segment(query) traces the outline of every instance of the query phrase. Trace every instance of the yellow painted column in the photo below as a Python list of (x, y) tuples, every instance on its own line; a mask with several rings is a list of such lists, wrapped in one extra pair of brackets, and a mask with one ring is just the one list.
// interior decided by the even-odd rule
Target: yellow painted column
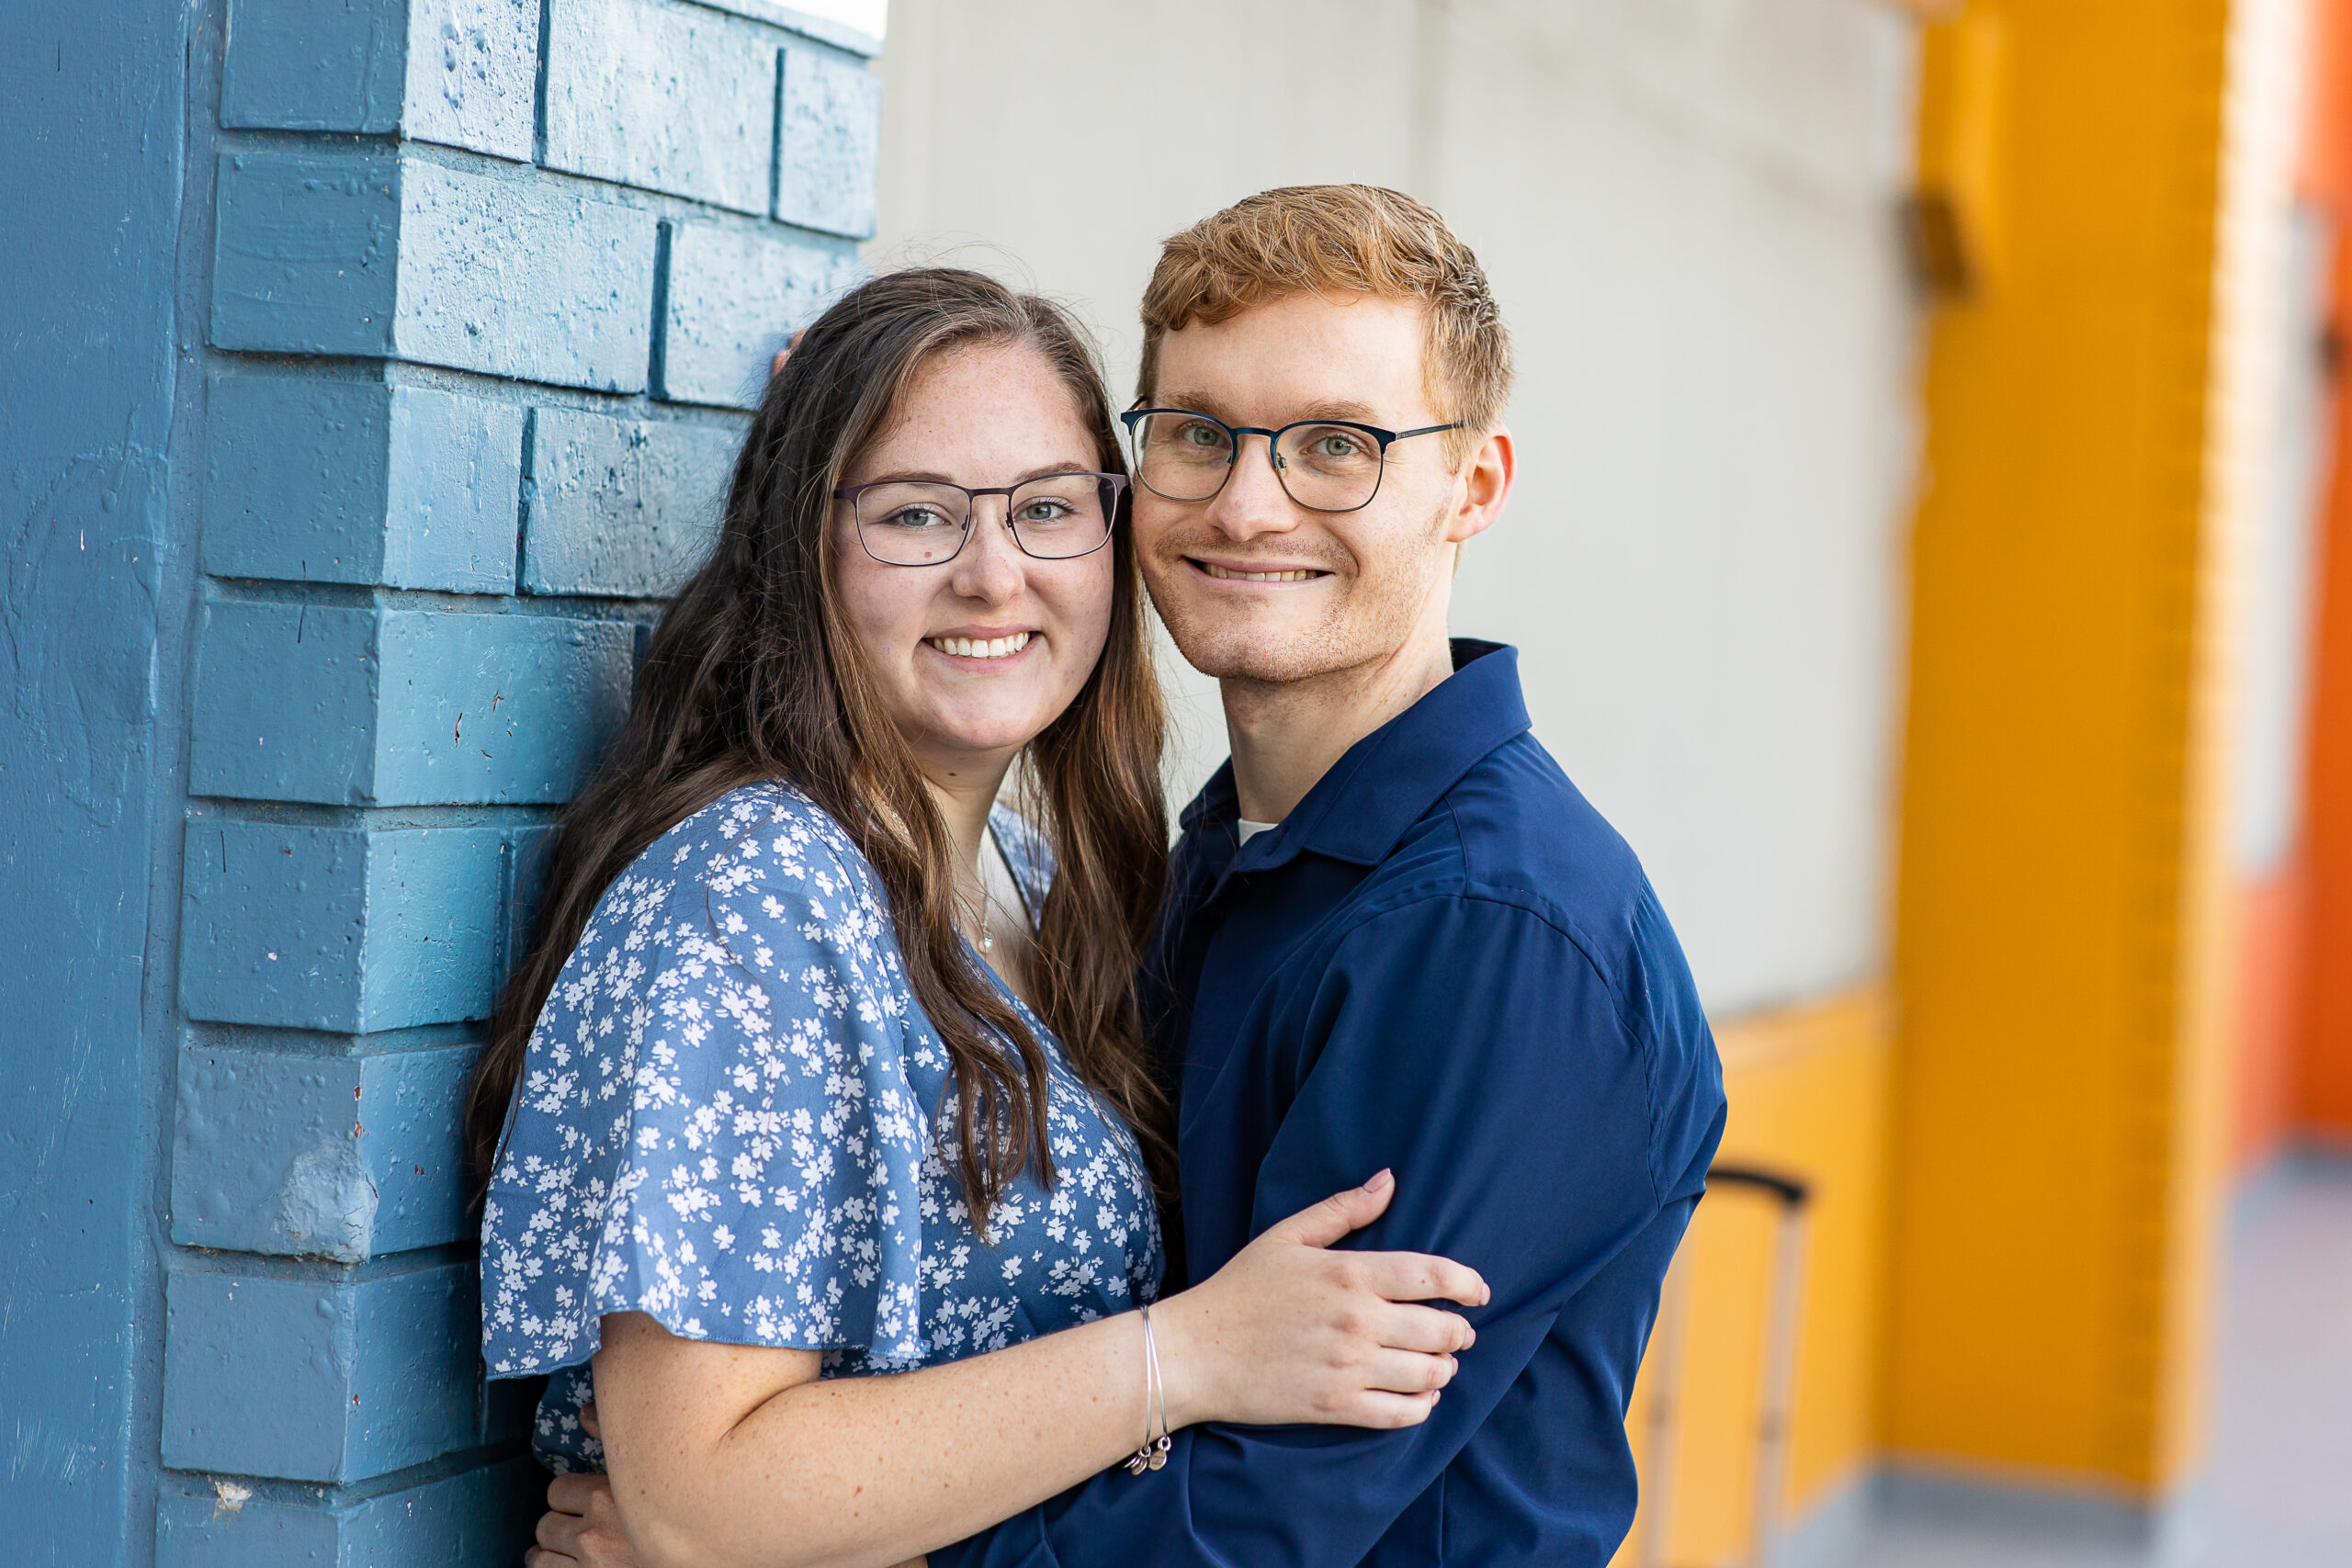
[(2233, 400), (2243, 389), (2225, 213), (2233, 6), (2225, 0), (1970, 0), (1961, 19), (1928, 28), (1921, 169), (1958, 170), (1958, 243), (1981, 243), (1935, 320), (1926, 378), (1926, 481), (1914, 539), (1914, 641), (1902, 818), (1883, 1438), (1896, 1459), (2147, 1498), (2162, 1491), (2194, 1456), (2212, 1241), (2226, 926), (2219, 845), (2227, 536), (2243, 497)]

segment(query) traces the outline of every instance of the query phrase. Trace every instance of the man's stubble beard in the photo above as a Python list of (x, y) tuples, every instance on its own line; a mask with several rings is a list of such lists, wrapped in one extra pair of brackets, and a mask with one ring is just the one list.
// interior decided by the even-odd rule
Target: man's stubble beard
[[(1411, 583), (1391, 582), (1367, 594), (1362, 582), (1329, 614), (1309, 626), (1279, 633), (1255, 628), (1238, 616), (1222, 620), (1194, 614), (1173, 594), (1161, 592), (1162, 581), (1196, 570), (1183, 558), (1191, 540), (1170, 545), (1162, 556), (1139, 551), (1148, 592), (1181, 654), (1201, 673), (1215, 679), (1284, 686), (1373, 664), (1394, 655), (1410, 636), (1444, 567), (1439, 551), (1430, 547), (1424, 568)], [(1441, 536), (1450, 505), (1441, 504), (1418, 543), (1426, 547)], [(1340, 575), (1344, 569), (1334, 561), (1329, 569)]]

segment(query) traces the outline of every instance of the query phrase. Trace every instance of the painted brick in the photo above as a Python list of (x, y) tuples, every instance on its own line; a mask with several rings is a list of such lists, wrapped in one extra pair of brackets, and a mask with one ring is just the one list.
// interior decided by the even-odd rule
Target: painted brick
[(520, 586), (530, 593), (651, 597), (671, 594), (706, 552), (718, 518), (741, 432), (733, 426), (676, 421), (635, 421), (576, 410), (540, 408), (533, 417)]
[(353, 1278), (281, 1278), (219, 1271), (182, 1260), (167, 1276), (162, 1447), (170, 1468), (339, 1483), (379, 1475), (475, 1445), (479, 1432), (478, 1271), (470, 1260)]
[(504, 377), (621, 392), (645, 388), (652, 293), (655, 221), (650, 214), (590, 196), (568, 184), (503, 179), (415, 163), (403, 178), (403, 238), (399, 338), (401, 356)]
[(535, 826), (509, 829), (505, 863), (507, 876), (502, 897), (508, 915), (504, 933), (504, 959), (500, 976), (502, 986), (529, 950), (537, 908), (545, 885), (550, 851), (558, 830), (552, 826)]
[[(190, 793), (364, 803), (373, 798), (380, 665), (377, 638), (380, 612), (369, 609), (286, 604), (217, 604), (199, 615), (198, 668), (191, 728)], [(299, 778), (310, 785), (308, 795), (288, 795), (283, 786)]]
[(545, 163), (548, 166), (752, 213), (769, 210), (777, 64), (773, 32), (723, 16), (637, 0), (548, 0)]
[(228, 373), (213, 376), (208, 395), (203, 558), (205, 570), (217, 575), (483, 592), (512, 592), (525, 410), (518, 406), (428, 389), (306, 378)]
[(574, 183), (452, 168), (404, 153), (256, 152), (225, 154), (220, 164), (210, 340), (220, 349), (397, 358), (510, 378), (620, 393), (644, 389), (650, 341), (656, 220)]
[(773, 216), (788, 223), (861, 239), (875, 233), (881, 116), (882, 79), (861, 64), (812, 47), (794, 46), (779, 51), (776, 175)]
[(857, 257), (846, 244), (684, 221), (664, 224), (662, 302), (655, 362), (655, 395), (671, 400), (748, 409), (755, 406), (775, 352), (861, 274)]
[(626, 715), (633, 670), (633, 630), (625, 623), (547, 616), (225, 602), (208, 605), (200, 636), (190, 744), (190, 790), (196, 795), (343, 805), (548, 803), (569, 799)]
[(198, 1477), (167, 1477), (157, 1503), (156, 1568), (385, 1568), (412, 1564), (509, 1564), (519, 1562), (545, 1505), (546, 1474), (528, 1458), (518, 1458), (496, 1465), (436, 1478), (415, 1486), (353, 1497), (311, 1494), (301, 1488), (265, 1488)]
[(882, 39), (859, 28), (772, 0), (699, 0), (716, 8), (759, 20), (820, 40), (860, 56), (874, 57), (882, 51)]
[(320, 1256), (344, 1262), (459, 1240), (469, 1235), (458, 1123), (463, 1088), (478, 1052), (470, 1045), (337, 1058), (192, 1043), (181, 1050), (174, 1130), (172, 1237), (183, 1245), (267, 1254)]
[(219, 165), (211, 338), (216, 347), (386, 357), (393, 354), (401, 222), (400, 161), (390, 153), (352, 152), (321, 155), (284, 152), (223, 154)]
[(353, 829), (197, 818), (188, 824), (184, 873), (181, 976), (182, 1007), (191, 1019), (358, 1033), (488, 1017), (509, 913), (500, 904), (508, 844), (497, 828)]
[(230, 0), (220, 119), (228, 127), (397, 134), (527, 163), (532, 158), (539, 12), (536, 0)]

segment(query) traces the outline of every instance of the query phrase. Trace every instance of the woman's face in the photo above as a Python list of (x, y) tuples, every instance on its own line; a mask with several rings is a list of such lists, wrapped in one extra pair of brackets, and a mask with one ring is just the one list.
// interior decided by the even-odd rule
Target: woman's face
[[(951, 561), (907, 567), (876, 560), (862, 547), (851, 502), (834, 502), (831, 546), (842, 607), (890, 716), (933, 781), (948, 785), (971, 773), (995, 770), (1057, 717), (1076, 697), (1102, 652), (1112, 612), (1114, 557), (1112, 545), (1075, 558), (1043, 560), (1023, 553), (1006, 525), (1005, 496), (979, 497), (968, 538)], [(892, 479), (944, 480), (970, 489), (1012, 486), (1043, 474), (1097, 470), (1098, 450), (1060, 377), (1035, 350), (1016, 345), (974, 347), (937, 356), (917, 372), (889, 425), (844, 475), (844, 488)]]

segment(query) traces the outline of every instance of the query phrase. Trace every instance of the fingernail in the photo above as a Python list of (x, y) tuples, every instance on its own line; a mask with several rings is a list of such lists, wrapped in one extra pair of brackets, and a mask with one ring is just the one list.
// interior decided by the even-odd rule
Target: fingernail
[(1363, 1184), (1363, 1190), (1368, 1192), (1375, 1193), (1387, 1190), (1394, 1182), (1393, 1170), (1385, 1167)]

